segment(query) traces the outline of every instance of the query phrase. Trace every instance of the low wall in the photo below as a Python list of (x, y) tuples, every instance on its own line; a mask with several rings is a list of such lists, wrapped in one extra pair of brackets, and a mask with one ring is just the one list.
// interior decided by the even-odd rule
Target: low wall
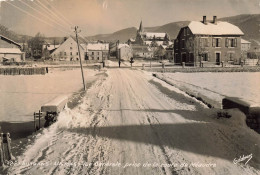
[(151, 68), (147, 66), (147, 67), (144, 68), (144, 70), (152, 72), (184, 72), (188, 73), (199, 72), (260, 72), (260, 68), (259, 66), (253, 67), (246, 66), (242, 67), (187, 67), (183, 68), (179, 67), (167, 67), (163, 68), (157, 67), (158, 68), (153, 67)]
[(4, 67), (0, 68), (0, 75), (31, 75), (40, 74), (44, 74), (48, 73), (46, 67), (29, 67), (25, 68), (20, 67), (14, 68), (2, 68)]
[(223, 102), (223, 109), (228, 109), (237, 108), (243, 112), (246, 116), (246, 122), (248, 126), (252, 129), (253, 129), (259, 133), (260, 133), (260, 106), (257, 106), (239, 98), (235, 97), (226, 97), (225, 99), (224, 97), (222, 104)]

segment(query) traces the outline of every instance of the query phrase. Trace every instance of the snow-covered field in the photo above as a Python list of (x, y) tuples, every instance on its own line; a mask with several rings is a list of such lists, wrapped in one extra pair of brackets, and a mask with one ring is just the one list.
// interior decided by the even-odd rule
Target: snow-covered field
[[(0, 121), (17, 122), (33, 121), (33, 112), (40, 110), (40, 107), (51, 100), (60, 95), (70, 95), (75, 92), (83, 88), (80, 69), (66, 70), (55, 69), (51, 69), (50, 73), (45, 75), (36, 75), (26, 76), (28, 75), (8, 76), (0, 75)], [(85, 69), (85, 76), (86, 82), (93, 81), (96, 71)]]
[(155, 73), (166, 79), (170, 81), (173, 80), (178, 81), (175, 83), (190, 84), (194, 85), (220, 94), (226, 96), (234, 97), (238, 97), (250, 102), (260, 104), (260, 72), (233, 72), (231, 73), (225, 72), (221, 73), (166, 73), (160, 74), (162, 73)]
[[(204, 105), (172, 86), (155, 78), (150, 74), (139, 70), (123, 69), (107, 69), (108, 77), (96, 81), (87, 92), (80, 105), (73, 109), (65, 109), (59, 116), (58, 121), (49, 128), (38, 133), (34, 142), (29, 145), (23, 155), (17, 158), (17, 162), (11, 163), (11, 167), (7, 169), (7, 173), (13, 174), (130, 174), (228, 174), (259, 174), (259, 147), (260, 143), (258, 134), (246, 127), (244, 122), (245, 116), (239, 111), (230, 111), (235, 117), (217, 119), (216, 109), (209, 109)], [(236, 163), (232, 161), (244, 155), (252, 155), (252, 159), (245, 166), (245, 162)]]

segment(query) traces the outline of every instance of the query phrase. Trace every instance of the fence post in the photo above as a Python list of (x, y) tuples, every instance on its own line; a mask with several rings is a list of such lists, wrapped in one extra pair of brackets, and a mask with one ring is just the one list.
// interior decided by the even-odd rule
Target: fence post
[(222, 67), (224, 67), (224, 61), (222, 61), (221, 64)]
[(182, 62), (182, 68), (185, 68), (185, 62)]
[(1, 133), (0, 142), (0, 166), (3, 166), (4, 164), (4, 154), (3, 156), (4, 152), (3, 154), (3, 148), (2, 150), (3, 146), (3, 140), (2, 135)]
[(34, 129), (36, 132), (36, 118), (35, 120), (36, 116), (34, 111)]
[(39, 119), (39, 129), (41, 128), (41, 124), (40, 126), (41, 122), (40, 124), (41, 116), (40, 109), (39, 111), (39, 117), (38, 115)]
[(10, 133), (6, 133), (6, 135), (7, 147), (9, 158), (10, 156), (10, 160), (14, 160), (14, 158), (11, 151), (11, 148), (10, 143), (11, 145)]

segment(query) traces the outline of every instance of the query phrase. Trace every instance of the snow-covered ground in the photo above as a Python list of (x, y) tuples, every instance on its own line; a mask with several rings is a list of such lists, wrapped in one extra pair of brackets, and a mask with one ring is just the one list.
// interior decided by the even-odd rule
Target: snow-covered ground
[[(10, 76), (0, 75), (0, 122), (6, 121), (11, 122), (18, 122), (33, 121), (33, 112), (40, 110), (40, 107), (51, 100), (60, 95), (67, 95), (69, 96), (73, 93), (83, 88), (80, 69), (67, 70), (51, 69), (49, 74), (43, 75), (24, 75)], [(85, 69), (85, 76), (86, 82), (90, 82), (94, 79), (97, 72), (89, 69)]]
[(173, 80), (175, 84), (176, 83), (180, 83), (183, 85), (190, 85), (190, 84), (209, 90), (220, 94), (226, 96), (234, 97), (238, 97), (250, 102), (260, 104), (260, 88), (259, 84), (260, 80), (260, 72), (234, 72), (230, 73), (226, 72), (221, 73), (162, 73), (156, 73), (161, 77), (169, 81)]
[[(28, 146), (23, 155), (17, 158), (17, 162), (8, 169), (8, 174), (157, 174), (260, 174), (259, 167), (260, 158), (259, 154), (260, 144), (259, 135), (245, 126), (244, 120), (245, 116), (239, 111), (229, 111), (235, 116), (228, 119), (217, 119), (216, 109), (209, 109), (204, 105), (175, 88), (153, 77), (149, 74), (139, 70), (123, 69), (107, 69), (108, 77), (98, 80), (87, 92), (81, 104), (73, 109), (66, 109), (60, 115), (57, 122), (37, 135), (35, 142)], [(252, 159), (245, 165), (245, 161), (238, 163), (232, 161), (244, 155), (252, 155)]]

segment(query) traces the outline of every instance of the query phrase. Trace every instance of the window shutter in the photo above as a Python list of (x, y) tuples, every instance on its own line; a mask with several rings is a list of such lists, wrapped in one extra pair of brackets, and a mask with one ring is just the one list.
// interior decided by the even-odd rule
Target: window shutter
[(215, 47), (216, 47), (216, 38), (213, 38), (212, 41), (212, 46)]
[(209, 51), (208, 56), (208, 61), (210, 61), (210, 55), (211, 55)]
[(219, 38), (219, 47), (222, 47), (222, 38)]
[(237, 38), (235, 38), (234, 41), (234, 47), (237, 47)]
[(227, 48), (228, 46), (228, 40), (230, 39), (226, 38), (226, 43), (225, 44)]
[(211, 46), (210, 45), (210, 38), (208, 38), (207, 41), (207, 47)]
[(202, 47), (203, 43), (202, 38), (200, 38), (199, 43), (200, 49)]

